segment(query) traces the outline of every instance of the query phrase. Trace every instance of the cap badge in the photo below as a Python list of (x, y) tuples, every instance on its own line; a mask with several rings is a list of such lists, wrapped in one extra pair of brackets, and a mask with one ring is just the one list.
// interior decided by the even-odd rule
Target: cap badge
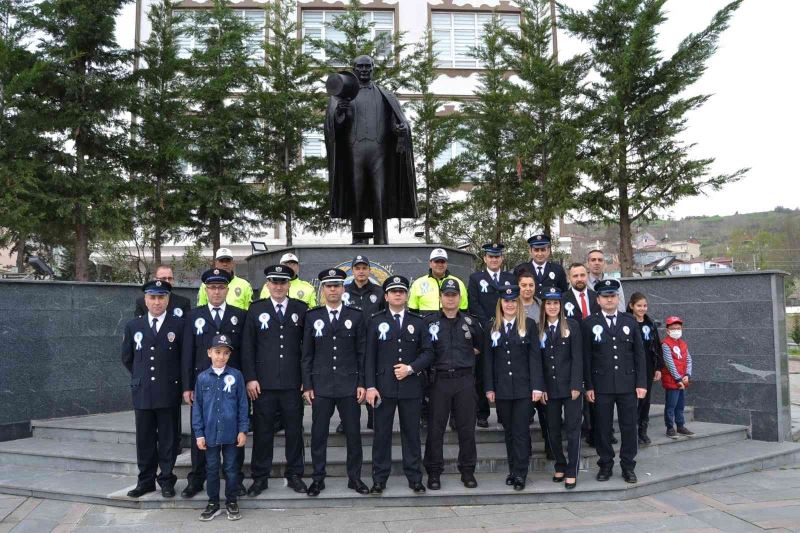
[(336, 271), (334, 270), (329, 270), (328, 272), (329, 276), (333, 276), (336, 275)]
[(393, 280), (394, 283), (398, 283), (400, 282), (400, 278), (398, 277), (394, 277)]
[(275, 269), (275, 271), (279, 273), (282, 272), (282, 266), (277, 266)]
[(160, 287), (162, 283), (161, 281), (156, 281), (155, 285), (158, 287)]
[(213, 272), (213, 274), (218, 275), (219, 275), (220, 271), (217, 269), (216, 268)]

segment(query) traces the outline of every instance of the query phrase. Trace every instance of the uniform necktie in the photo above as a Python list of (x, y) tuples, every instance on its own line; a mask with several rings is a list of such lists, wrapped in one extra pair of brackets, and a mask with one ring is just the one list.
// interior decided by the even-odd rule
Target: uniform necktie
[(330, 313), (332, 316), (331, 321), (331, 325), (334, 330), (338, 325), (338, 320), (337, 316), (338, 314), (338, 310), (331, 310)]
[(216, 307), (212, 309), (213, 313), (213, 320), (216, 327), (219, 328), (221, 324), (221, 309)]
[(608, 316), (609, 328), (612, 330), (616, 329), (615, 328), (615, 315), (611, 315), (613, 316)]
[(510, 322), (506, 324), (506, 335), (510, 335), (511, 327), (512, 329), (512, 322), (511, 324)]
[(537, 267), (537, 278), (541, 281), (543, 277), (543, 271), (542, 267), (538, 266)]
[(497, 273), (493, 273), (492, 276), (492, 280), (493, 280), (495, 284), (499, 284), (498, 274)]
[(583, 318), (589, 317), (589, 313), (584, 292), (580, 292), (580, 302), (581, 310)]
[(555, 324), (551, 324), (549, 327), (549, 331), (551, 340), (552, 342), (555, 338), (556, 328), (556, 325)]
[(283, 308), (283, 304), (278, 303), (276, 307), (277, 314), (280, 321), (283, 322), (284, 317)]
[(399, 329), (402, 327), (401, 320), (401, 315), (399, 314), (395, 314), (393, 315), (396, 327)]
[(152, 321), (152, 330), (153, 336), (156, 336), (158, 332), (157, 323), (158, 325), (158, 320), (157, 318), (153, 318)]

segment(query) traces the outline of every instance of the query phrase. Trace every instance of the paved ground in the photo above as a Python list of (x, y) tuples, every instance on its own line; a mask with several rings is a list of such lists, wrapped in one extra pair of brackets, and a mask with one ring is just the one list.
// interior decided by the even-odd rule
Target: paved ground
[(179, 510), (145, 511), (0, 495), (0, 532), (60, 532), (75, 531), (102, 532), (242, 531), (389, 532), (424, 531), (487, 531), (510, 532), (535, 531), (613, 531), (617, 532), (658, 530), (747, 532), (767, 530), (800, 532), (800, 465), (786, 468), (750, 473), (628, 501), (502, 505), (492, 506), (357, 509), (277, 510), (244, 510), (242, 520), (231, 523), (220, 517), (210, 523), (199, 523), (197, 511)]

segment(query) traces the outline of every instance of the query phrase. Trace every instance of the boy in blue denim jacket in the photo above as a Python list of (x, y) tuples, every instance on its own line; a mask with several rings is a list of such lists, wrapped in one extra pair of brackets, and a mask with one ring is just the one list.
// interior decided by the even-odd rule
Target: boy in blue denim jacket
[(215, 336), (207, 353), (213, 364), (197, 376), (195, 387), (195, 403), (192, 412), (192, 425), (196, 436), (198, 449), (206, 451), (207, 473), (206, 487), (209, 500), (207, 507), (200, 516), (200, 520), (208, 521), (222, 513), (219, 502), (220, 482), (220, 452), (224, 460), (226, 483), (226, 510), (228, 520), (237, 520), (241, 518), (237, 502), (237, 482), (238, 476), (236, 456), (238, 447), (244, 447), (246, 442), (246, 434), (249, 428), (248, 407), (244, 378), (239, 370), (226, 366), (232, 350), (231, 338), (225, 334)]

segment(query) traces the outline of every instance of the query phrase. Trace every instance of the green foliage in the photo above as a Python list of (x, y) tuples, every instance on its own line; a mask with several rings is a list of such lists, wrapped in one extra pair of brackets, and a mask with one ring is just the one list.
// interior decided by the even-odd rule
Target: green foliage
[(790, 331), (790, 337), (794, 343), (800, 345), (800, 317), (795, 315), (793, 318), (793, 324)]

